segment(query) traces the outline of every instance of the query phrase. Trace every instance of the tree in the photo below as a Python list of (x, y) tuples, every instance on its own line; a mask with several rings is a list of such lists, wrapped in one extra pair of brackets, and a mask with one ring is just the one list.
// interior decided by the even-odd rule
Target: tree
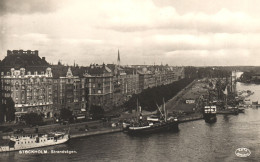
[(3, 122), (10, 121), (14, 121), (15, 119), (15, 109), (14, 105), (15, 105), (11, 97), (5, 98), (4, 97), (2, 98), (4, 102), (1, 106), (0, 113), (1, 113), (0, 117), (0, 121)]
[(104, 109), (100, 106), (92, 105), (90, 109), (90, 114), (92, 114), (93, 119), (101, 119), (104, 115)]
[(33, 126), (38, 125), (42, 125), (43, 123), (43, 119), (42, 115), (40, 115), (36, 113), (29, 113), (24, 115), (20, 118), (25, 121), (27, 125), (31, 125)]
[(180, 80), (167, 85), (163, 85), (156, 87), (150, 88), (143, 90), (140, 94), (134, 95), (128, 101), (124, 103), (124, 107), (129, 110), (134, 109), (134, 111), (137, 107), (137, 97), (138, 99), (138, 105), (140, 105), (141, 106), (143, 110), (153, 111), (157, 109), (157, 106), (155, 105), (162, 105), (163, 103), (163, 97), (165, 101), (166, 102), (173, 97), (180, 91), (194, 80), (192, 79), (185, 78), (185, 79)]
[(2, 74), (1, 76), (2, 71), (2, 67), (1, 60), (0, 61), (0, 122), (3, 122), (4, 120), (4, 110), (3, 97), (3, 93), (2, 78)]
[(252, 71), (248, 72), (244, 72), (241, 76), (240, 78), (241, 82), (248, 82), (252, 81), (252, 77), (254, 74), (254, 72)]
[(15, 110), (16, 112), (14, 105), (15, 107), (15, 104), (12, 99), (11, 97), (7, 98), (6, 99), (6, 104), (3, 106), (5, 106), (5, 110), (6, 114), (5, 112), (6, 117), (6, 121), (14, 121), (15, 119)]
[(72, 111), (68, 110), (70, 109), (62, 108), (60, 111), (60, 118), (63, 120), (68, 121), (72, 121), (73, 119)]

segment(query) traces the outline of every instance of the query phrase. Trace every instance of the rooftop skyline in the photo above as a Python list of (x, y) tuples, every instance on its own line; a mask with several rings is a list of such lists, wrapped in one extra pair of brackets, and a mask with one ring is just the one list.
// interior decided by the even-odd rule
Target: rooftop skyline
[(145, 0), (141, 1), (137, 0), (108, 0), (94, 1), (74, 0), (76, 1), (64, 0), (59, 1), (51, 0), (40, 0), (36, 2), (32, 0), (18, 1), (20, 0), (2, 0), (0, 4), (0, 61), (4, 58), (8, 49), (39, 50), (41, 57), (46, 57), (46, 61), (56, 64), (59, 60), (66, 64), (73, 65), (74, 61), (80, 65), (88, 65), (92, 63), (116, 63), (118, 55), (118, 48), (120, 53), (120, 64), (125, 65), (147, 64), (154, 65), (167, 64), (175, 66), (185, 66), (189, 65), (198, 66), (249, 65), (260, 65), (259, 45), (260, 39), (259, 35), (260, 23), (258, 6), (260, 2), (256, 0), (249, 1), (243, 0), (221, 0), (217, 1), (209, 0), (196, 0), (192, 1), (184, 0), (180, 1), (174, 0)]

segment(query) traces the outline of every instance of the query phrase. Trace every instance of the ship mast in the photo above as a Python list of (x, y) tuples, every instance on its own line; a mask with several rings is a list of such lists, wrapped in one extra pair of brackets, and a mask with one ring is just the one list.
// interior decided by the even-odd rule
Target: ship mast
[(164, 117), (163, 113), (161, 112), (160, 108), (156, 102), (156, 105), (161, 115)]
[(167, 112), (166, 111), (164, 97), (163, 99), (163, 104), (164, 110), (165, 122), (167, 121)]
[(138, 116), (139, 113), (138, 112), (138, 97), (137, 99), (137, 107), (135, 112), (135, 116), (138, 120), (139, 117)]

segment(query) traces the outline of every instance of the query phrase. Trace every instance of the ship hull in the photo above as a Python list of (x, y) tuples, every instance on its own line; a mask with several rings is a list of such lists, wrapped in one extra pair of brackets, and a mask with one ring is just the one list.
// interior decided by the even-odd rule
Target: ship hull
[(144, 127), (129, 127), (127, 131), (127, 134), (132, 135), (142, 135), (154, 133), (158, 132), (171, 131), (177, 131), (179, 130), (178, 123), (179, 122), (165, 122), (167, 123), (162, 123), (150, 126)]
[(27, 143), (22, 142), (24, 143), (19, 142), (19, 144), (18, 144), (17, 140), (13, 146), (0, 146), (0, 152), (6, 152), (22, 150), (27, 149), (31, 149), (45, 147), (50, 146), (57, 145), (67, 142), (69, 139), (69, 135), (63, 135), (65, 136), (61, 139), (55, 140), (51, 140), (51, 141), (46, 138), (46, 139), (43, 138), (41, 142), (37, 143), (33, 140), (25, 140)]
[(238, 110), (219, 110), (218, 109), (217, 114), (227, 114), (234, 115), (238, 115), (239, 111), (238, 113)]
[(216, 114), (206, 114), (208, 115), (204, 115), (204, 118), (205, 122), (210, 123), (215, 123), (217, 120)]

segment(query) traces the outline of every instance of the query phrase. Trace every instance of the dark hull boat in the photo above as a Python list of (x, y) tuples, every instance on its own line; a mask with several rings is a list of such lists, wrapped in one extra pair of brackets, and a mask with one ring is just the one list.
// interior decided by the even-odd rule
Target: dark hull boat
[(217, 121), (217, 119), (216, 114), (211, 114), (213, 115), (205, 115), (204, 118), (205, 122), (209, 123), (213, 123)]
[(243, 108), (238, 108), (238, 113), (245, 113), (245, 109)]
[(205, 122), (209, 123), (213, 123), (217, 121), (216, 112), (216, 106), (205, 106), (204, 109), (204, 118)]
[(165, 108), (165, 102), (163, 106), (164, 110), (164, 112), (163, 114), (158, 105), (157, 106), (160, 113), (160, 115), (153, 115), (149, 117), (148, 116), (146, 120), (143, 120), (142, 114), (141, 107), (139, 107), (140, 113), (138, 121), (128, 124), (123, 124), (123, 131), (130, 135), (140, 135), (153, 133), (157, 132), (170, 131), (175, 131), (179, 130), (178, 126), (179, 122), (178, 122), (177, 118), (170, 116), (172, 117), (168, 117), (167, 114), (167, 112)]
[(235, 109), (225, 109), (219, 110), (218, 109), (217, 114), (221, 114), (234, 115), (238, 115), (239, 111), (240, 110), (233, 108)]
[(178, 131), (179, 129), (178, 125), (178, 121), (177, 120), (174, 120), (170, 121), (155, 123), (149, 123), (149, 125), (141, 125), (141, 124), (137, 126), (129, 126), (126, 132), (130, 135), (140, 135), (153, 133), (157, 132), (170, 131)]

